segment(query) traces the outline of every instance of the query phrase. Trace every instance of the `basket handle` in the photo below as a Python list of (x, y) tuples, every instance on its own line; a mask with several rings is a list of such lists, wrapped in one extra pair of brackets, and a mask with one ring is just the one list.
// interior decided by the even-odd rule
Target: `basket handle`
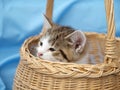
[[(52, 20), (53, 8), (54, 4), (53, 6), (54, 2), (54, 0), (47, 0), (46, 8), (46, 12), (45, 15), (51, 20)], [(42, 33), (44, 33), (46, 31), (45, 26), (43, 24)]]
[(106, 13), (107, 23), (107, 28), (108, 26), (107, 30), (108, 28), (107, 32), (108, 30), (105, 44), (105, 54), (104, 63), (108, 63), (115, 62), (117, 65), (118, 61), (117, 62), (118, 59), (117, 52), (118, 54), (117, 50), (115, 34), (115, 28), (114, 13), (114, 0), (105, 0)]
[(47, 1), (46, 14), (47, 17), (52, 20), (53, 8), (54, 4), (53, 6), (54, 0), (47, 0)]
[[(106, 13), (107, 23), (107, 28), (108, 26), (107, 30), (108, 28), (107, 32), (108, 30), (105, 44), (105, 54), (104, 63), (108, 63), (115, 62), (117, 63), (118, 62), (117, 59), (118, 59), (117, 54), (116, 44), (115, 33), (115, 29), (114, 14), (114, 0), (104, 0), (105, 2)], [(47, 0), (46, 12), (46, 16), (52, 20), (53, 6), (54, 0)], [(42, 32), (43, 30), (43, 32), (46, 31), (44, 27), (43, 28)]]

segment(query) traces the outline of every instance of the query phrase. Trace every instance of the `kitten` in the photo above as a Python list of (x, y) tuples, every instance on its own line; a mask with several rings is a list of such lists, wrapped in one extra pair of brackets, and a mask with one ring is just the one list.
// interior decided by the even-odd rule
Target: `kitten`
[(47, 32), (44, 32), (38, 43), (38, 45), (36, 49), (37, 51), (37, 55), (40, 59), (41, 58), (45, 60), (55, 61), (64, 62), (78, 62), (80, 60), (81, 56), (83, 57), (83, 55), (80, 54), (84, 52), (83, 51), (85, 47), (86, 42), (86, 38), (85, 34), (81, 31), (76, 30), (70, 27), (65, 26), (61, 26), (57, 25), (52, 22), (45, 16), (44, 20), (46, 31)]

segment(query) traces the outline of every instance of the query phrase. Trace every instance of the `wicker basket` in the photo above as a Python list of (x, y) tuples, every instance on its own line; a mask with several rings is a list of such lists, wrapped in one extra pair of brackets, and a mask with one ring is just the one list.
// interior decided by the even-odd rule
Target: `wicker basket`
[[(53, 62), (42, 60), (36, 57), (32, 54), (33, 50), (32, 51), (32, 46), (37, 44), (38, 39), (42, 36), (42, 32), (40, 35), (32, 37), (26, 40), (21, 48), (21, 59), (17, 69), (14, 81), (13, 90), (120, 90), (120, 44), (120, 40), (119, 38), (115, 38), (115, 26), (114, 21), (113, 4), (113, 0), (105, 0), (106, 12), (107, 19), (108, 23), (108, 31), (107, 35), (95, 33), (86, 33), (87, 38), (89, 39), (89, 44), (93, 47), (91, 48), (93, 49), (88, 51), (90, 55), (94, 56), (95, 61), (96, 59), (97, 64), (91, 64), (90, 62), (91, 58), (88, 58), (88, 64), (81, 64), (69, 63)], [(52, 16), (52, 12), (53, 0), (48, 0), (47, 8), (47, 12), (46, 14), (50, 19)], [(103, 57), (102, 62), (98, 62), (101, 60), (100, 55), (99, 57), (98, 52), (99, 50), (100, 52)], [(49, 6), (49, 11), (48, 9)]]

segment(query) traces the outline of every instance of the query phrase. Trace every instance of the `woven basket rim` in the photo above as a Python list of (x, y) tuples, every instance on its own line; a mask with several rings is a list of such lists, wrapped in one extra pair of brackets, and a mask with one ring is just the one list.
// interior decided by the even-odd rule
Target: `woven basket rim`
[[(119, 66), (118, 68), (114, 63), (107, 63), (93, 64), (95, 65), (91, 64), (81, 64), (71, 63), (57, 62), (53, 62), (45, 60), (43, 60), (32, 55), (28, 49), (29, 48), (26, 48), (32, 41), (38, 39), (36, 38), (40, 38), (41, 34), (39, 35), (33, 36), (27, 39), (26, 39), (21, 48), (21, 52), (20, 50), (21, 55), (21, 59), (25, 65), (26, 63), (27, 65), (27, 66), (35, 70), (36, 72), (41, 73), (48, 74), (54, 77), (69, 77), (71, 76), (72, 78), (87, 77), (95, 78), (97, 77), (106, 76), (112, 74), (118, 73), (120, 70)], [(106, 36), (105, 34), (92, 32), (85, 32), (86, 35), (95, 35), (97, 37), (101, 38), (105, 38)], [(40, 70), (37, 70), (43, 67), (44, 67), (49, 70), (47, 71), (49, 72), (43, 72), (45, 71), (41, 72)], [(118, 38), (116, 39), (120, 41), (120, 38)], [(60, 68), (62, 65), (62, 71)], [(58, 75), (58, 71), (60, 72)], [(68, 72), (70, 73), (65, 73)]]

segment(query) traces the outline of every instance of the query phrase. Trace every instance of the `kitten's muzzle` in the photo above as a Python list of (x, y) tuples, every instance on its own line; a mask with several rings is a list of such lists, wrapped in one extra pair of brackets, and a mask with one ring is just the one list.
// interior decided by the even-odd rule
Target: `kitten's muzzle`
[(37, 53), (38, 58), (39, 57), (44, 55), (41, 53)]

